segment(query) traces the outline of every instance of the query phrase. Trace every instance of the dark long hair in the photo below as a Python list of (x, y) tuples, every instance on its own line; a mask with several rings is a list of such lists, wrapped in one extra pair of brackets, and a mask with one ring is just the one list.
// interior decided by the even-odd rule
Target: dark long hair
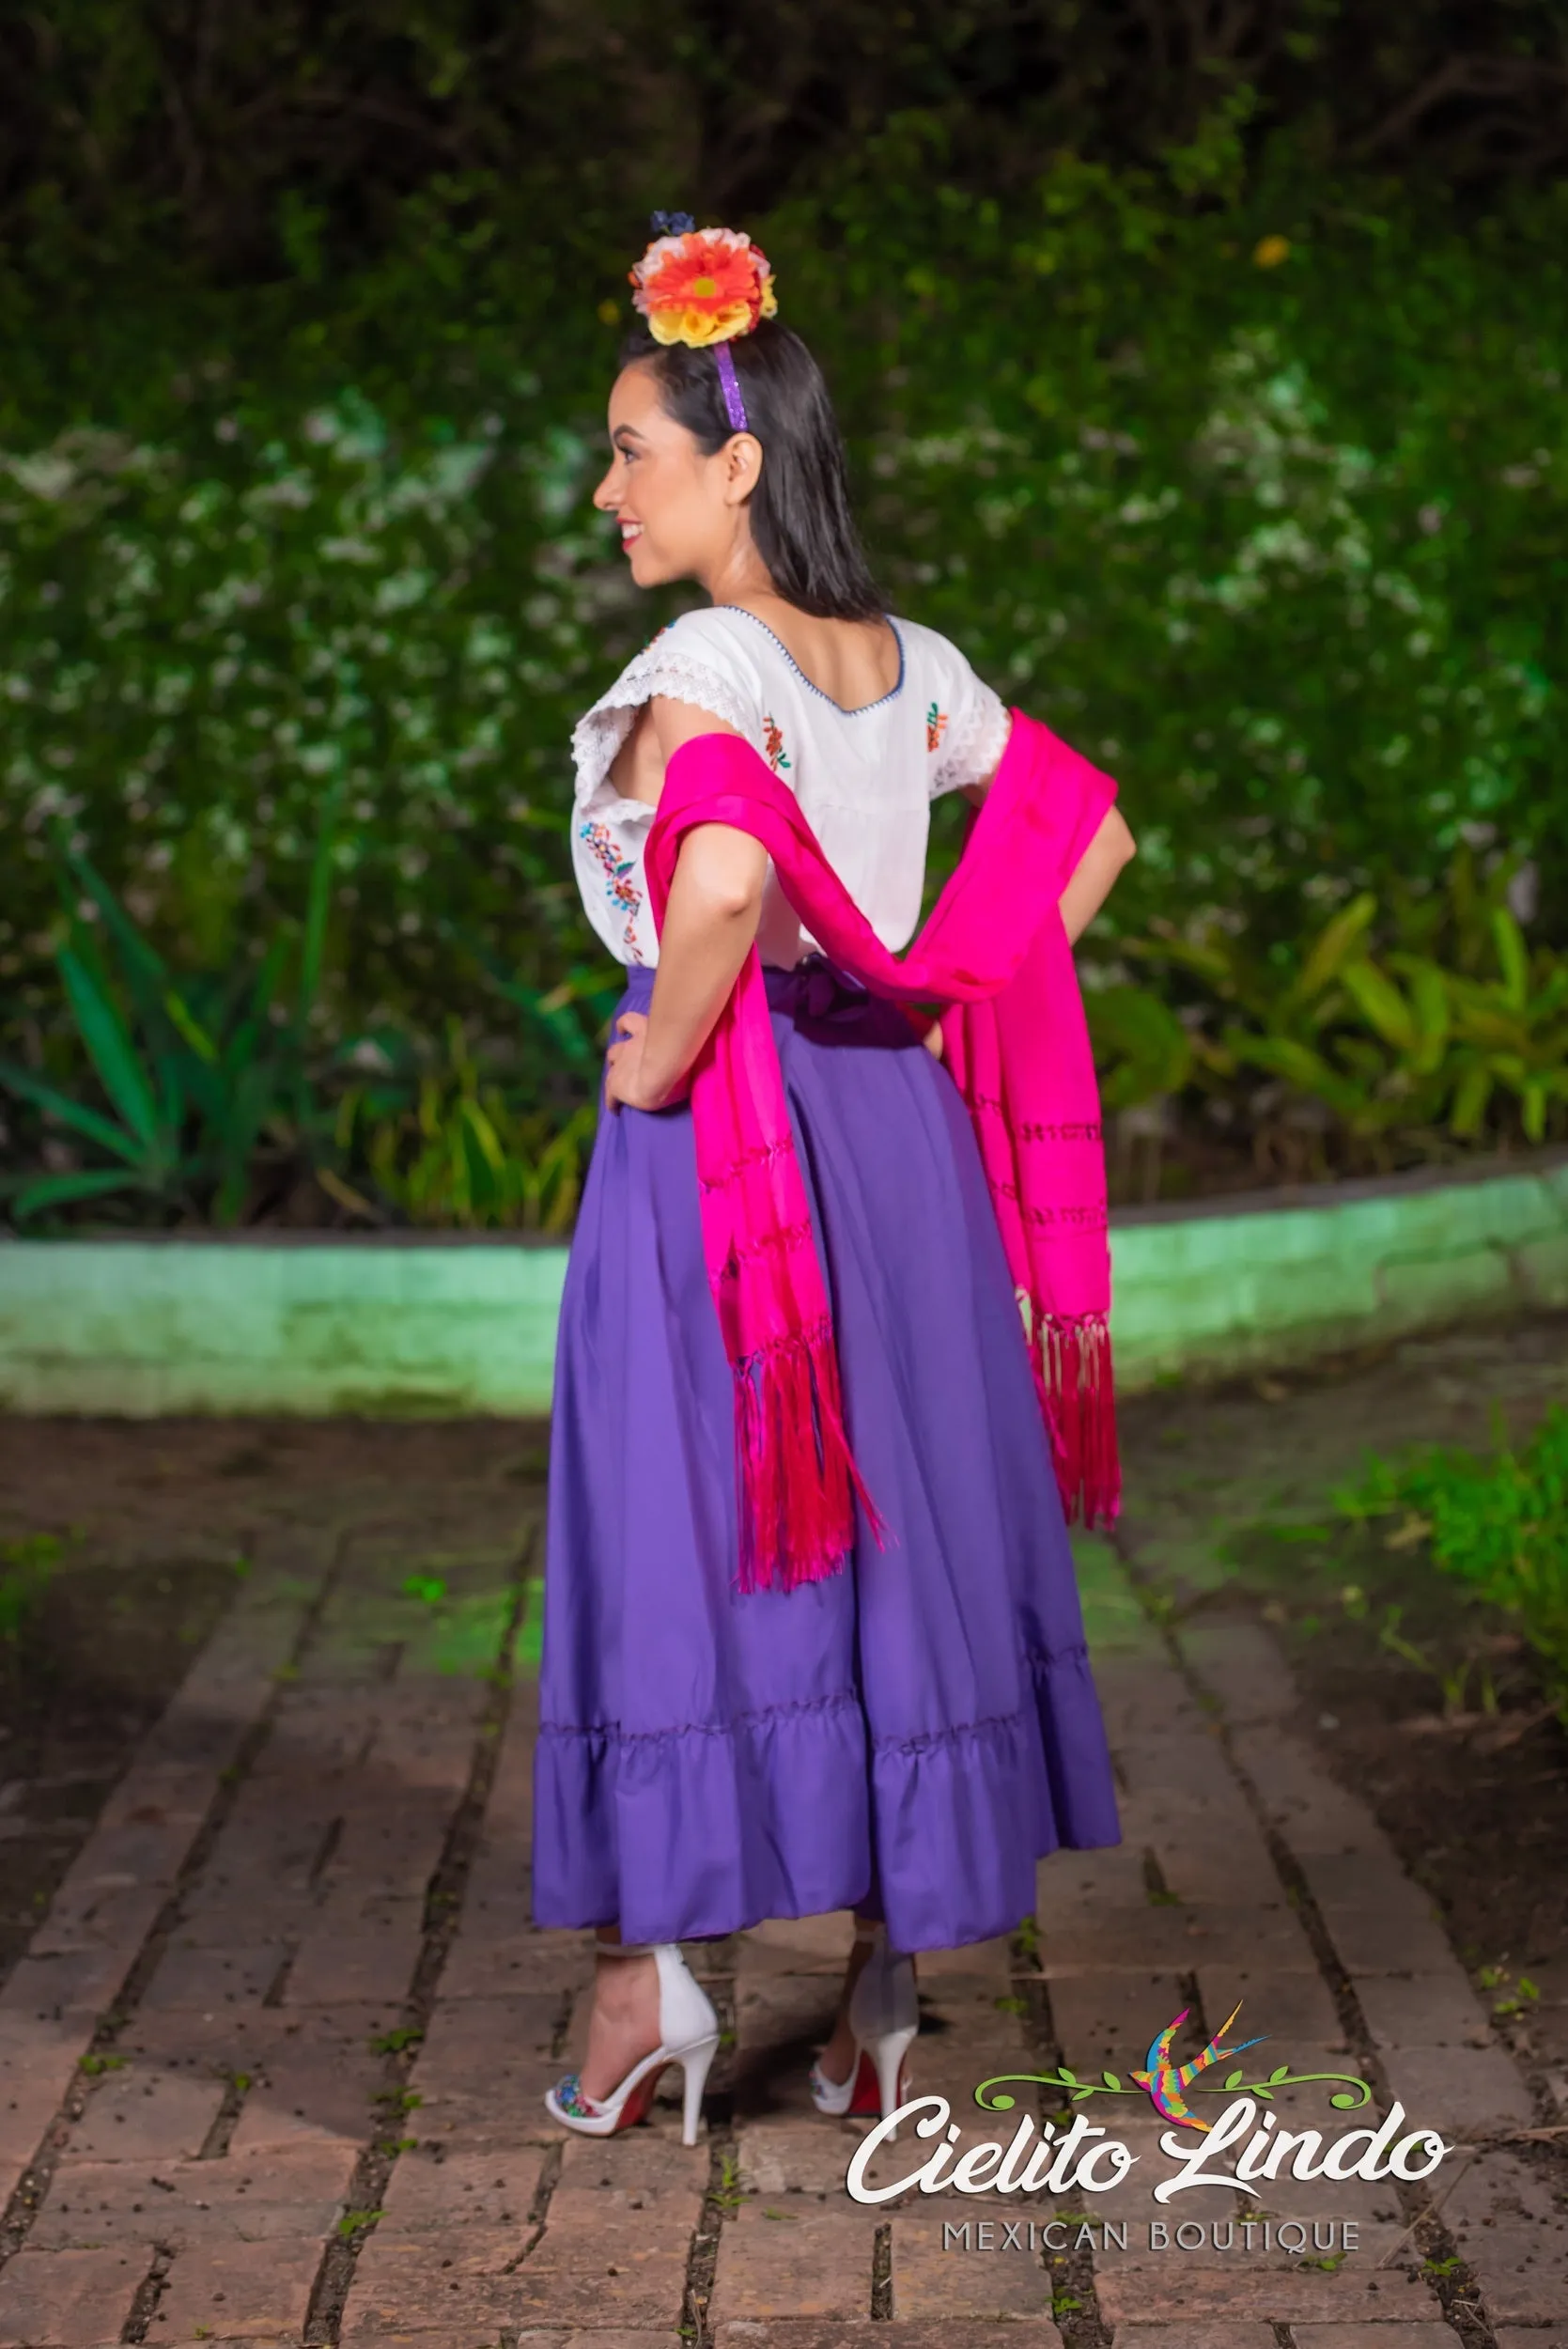
[[(888, 604), (872, 579), (852, 517), (844, 446), (824, 378), (803, 340), (776, 320), (766, 320), (729, 343), (749, 424), (765, 453), (761, 474), (749, 504), (753, 539), (778, 593), (803, 612), (821, 617), (866, 620), (885, 613)], [(653, 368), (663, 411), (693, 435), (705, 455), (713, 455), (733, 436), (712, 349), (660, 344), (641, 328), (623, 344), (621, 363), (647, 362)]]

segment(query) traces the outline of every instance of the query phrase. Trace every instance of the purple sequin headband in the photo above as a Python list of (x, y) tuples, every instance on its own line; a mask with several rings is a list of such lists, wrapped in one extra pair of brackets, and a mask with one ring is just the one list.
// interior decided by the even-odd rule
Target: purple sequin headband
[(634, 289), (633, 301), (658, 342), (711, 349), (730, 428), (737, 432), (751, 428), (729, 340), (753, 330), (759, 320), (776, 315), (771, 270), (762, 251), (745, 235), (723, 227), (699, 230), (690, 213), (653, 213), (654, 241), (629, 274)]
[(748, 420), (734, 361), (728, 342), (713, 345), (714, 357), (729, 423), (733, 431), (743, 432), (748, 429)]

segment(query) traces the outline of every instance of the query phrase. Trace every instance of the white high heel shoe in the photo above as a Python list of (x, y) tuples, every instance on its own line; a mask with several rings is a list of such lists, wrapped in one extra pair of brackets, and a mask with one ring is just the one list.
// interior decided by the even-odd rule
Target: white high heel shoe
[(854, 1936), (857, 1946), (870, 1942), (870, 1953), (853, 1983), (847, 2015), (855, 2039), (855, 2058), (848, 2077), (841, 2083), (827, 2080), (818, 2062), (813, 2064), (809, 2080), (815, 2108), (833, 2117), (866, 2111), (884, 2118), (908, 2098), (908, 2082), (904, 2059), (919, 2030), (918, 1997), (912, 1957), (891, 1952), (884, 1923), (872, 1930), (862, 1929)]
[(677, 1944), (600, 1943), (597, 1953), (625, 1956), (653, 1955), (658, 1972), (660, 2045), (630, 2069), (607, 2097), (599, 2101), (582, 2093), (579, 2073), (567, 2073), (543, 2098), (551, 2117), (570, 2129), (592, 2136), (608, 2136), (642, 2119), (652, 2101), (661, 2073), (672, 2061), (680, 2063), (683, 2075), (683, 2145), (694, 2145), (706, 2075), (720, 2042), (719, 2016), (704, 1990), (689, 1971)]

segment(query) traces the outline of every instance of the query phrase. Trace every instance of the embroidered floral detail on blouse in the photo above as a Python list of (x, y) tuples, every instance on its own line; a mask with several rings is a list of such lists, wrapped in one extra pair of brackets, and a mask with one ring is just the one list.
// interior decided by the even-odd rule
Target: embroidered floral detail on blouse
[(633, 862), (622, 857), (608, 826), (589, 819), (580, 827), (580, 834), (604, 872), (607, 895), (626, 915), (622, 940), (633, 962), (642, 963), (643, 957), (636, 941), (636, 918), (642, 903), (642, 893), (629, 877), (636, 870)]
[(930, 703), (926, 716), (926, 733), (928, 753), (934, 754), (939, 748), (948, 724), (948, 714), (940, 710), (937, 702)]
[(763, 720), (765, 738), (765, 754), (773, 772), (790, 770), (791, 762), (784, 751), (784, 739), (782, 731), (771, 715), (765, 714)]
[(585, 2098), (581, 2090), (579, 2073), (573, 2072), (563, 2077), (555, 2092), (556, 2101), (564, 2110), (578, 2117), (592, 2118), (601, 2108), (592, 2101)]

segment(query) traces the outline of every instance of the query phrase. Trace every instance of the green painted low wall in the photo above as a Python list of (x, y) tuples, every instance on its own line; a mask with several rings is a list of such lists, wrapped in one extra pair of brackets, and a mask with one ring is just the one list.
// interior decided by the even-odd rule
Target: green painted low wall
[[(23, 1413), (533, 1413), (547, 1410), (566, 1250), (498, 1240), (286, 1237), (0, 1243), (0, 1406)], [(1119, 1385), (1130, 1392), (1171, 1376), (1209, 1376), (1287, 1364), (1369, 1341), (1518, 1309), (1568, 1306), (1568, 1153), (1455, 1179), (1416, 1178), (1121, 1216), (1113, 1230), (1114, 1327)]]
[(117, 1240), (0, 1246), (0, 1407), (21, 1411), (145, 1415), (191, 1412), (408, 1415), (540, 1411), (548, 1409), (565, 1249), (491, 1244)]
[(1436, 1179), (1429, 1174), (1219, 1205), (1176, 1216), (1151, 1213), (1124, 1217), (1113, 1234), (1114, 1335), (1119, 1384), (1130, 1391), (1172, 1375), (1215, 1376), (1240, 1369), (1281, 1366), (1373, 1341), (1519, 1310), (1568, 1307), (1568, 1152), (1514, 1162), (1520, 1171)]

